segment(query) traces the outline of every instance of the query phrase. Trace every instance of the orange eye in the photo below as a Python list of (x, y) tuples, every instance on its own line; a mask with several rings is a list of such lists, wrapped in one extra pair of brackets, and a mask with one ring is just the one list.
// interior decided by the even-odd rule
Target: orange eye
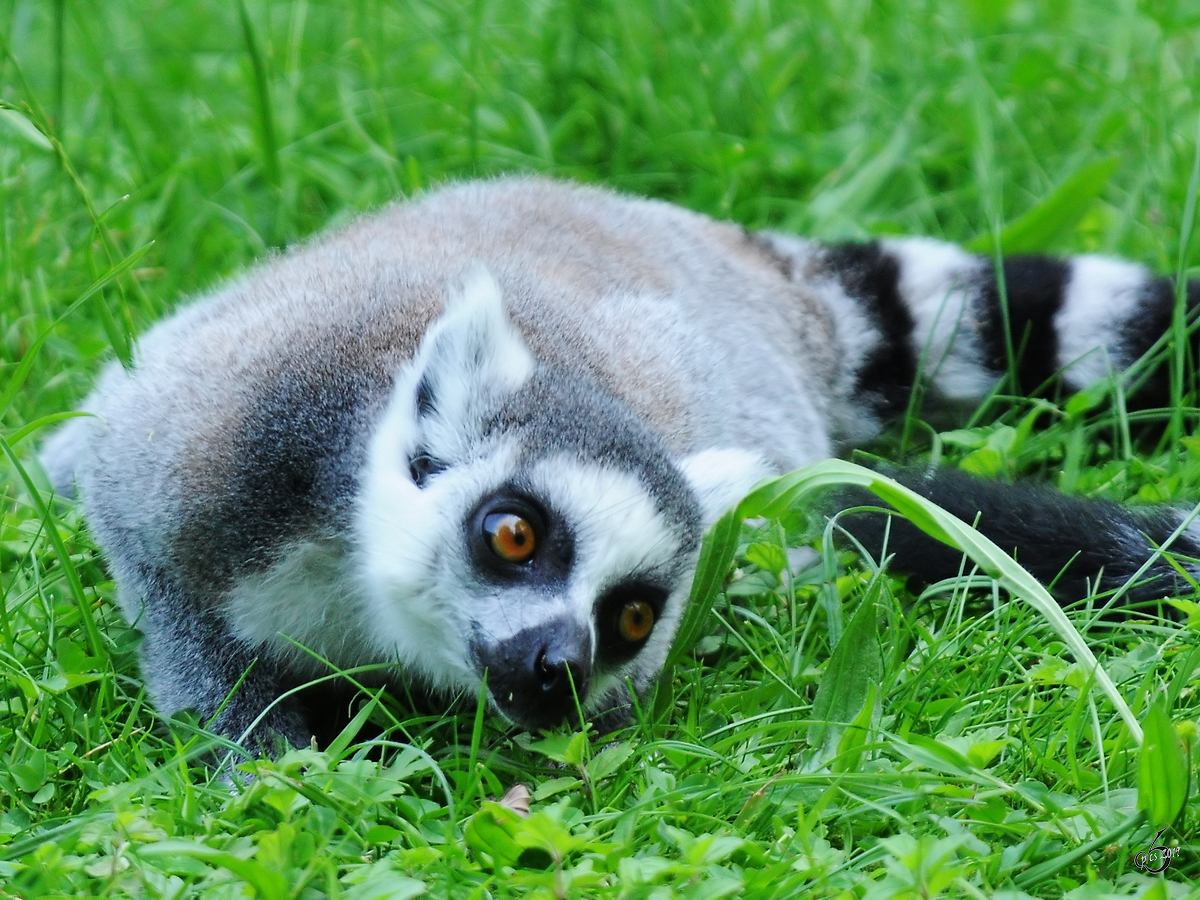
[(492, 513), (483, 519), (483, 531), (493, 552), (502, 560), (512, 563), (524, 563), (531, 559), (536, 549), (537, 542), (534, 527), (527, 519), (512, 513)]
[(632, 600), (625, 603), (620, 611), (617, 624), (620, 637), (627, 642), (636, 643), (645, 640), (649, 635), (654, 625), (655, 617), (653, 609), (649, 603), (639, 600)]

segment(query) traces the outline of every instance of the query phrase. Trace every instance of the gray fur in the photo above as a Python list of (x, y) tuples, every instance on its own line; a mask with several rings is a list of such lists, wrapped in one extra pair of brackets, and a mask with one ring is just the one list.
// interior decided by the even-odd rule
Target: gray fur
[[(154, 701), (163, 712), (195, 707), (229, 736), (239, 737), (281, 692), (320, 669), (288, 639), (299, 640), (338, 665), (384, 663), (448, 692), (471, 690), (481, 675), (478, 658), (508, 660), (547, 629), (582, 655), (573, 671), (593, 680), (584, 710), (599, 713), (625, 704), (624, 679), (643, 689), (653, 682), (682, 610), (703, 526), (761, 476), (810, 463), (876, 434), (884, 421), (867, 370), (888, 354), (916, 357), (933, 342), (955, 367), (945, 391), (984, 393), (998, 376), (980, 354), (973, 300), (959, 293), (959, 271), (984, 270), (934, 242), (894, 243), (872, 257), (895, 266), (896, 274), (837, 270), (819, 246), (789, 236), (752, 234), (670, 205), (545, 180), (516, 178), (454, 186), (393, 206), (266, 262), (210, 296), (187, 306), (143, 336), (132, 373), (110, 364), (83, 408), (94, 415), (71, 422), (44, 448), (47, 471), (61, 491), (76, 483), (90, 524), (118, 580), (124, 611), (145, 632), (144, 665)], [(520, 491), (546, 507), (565, 537), (561, 578), (507, 588), (470, 557), (472, 511), (493, 491)], [(598, 611), (607, 593), (630, 587), (662, 592), (658, 624), (644, 648), (627, 660), (594, 660)], [(311, 732), (297, 704), (287, 702), (272, 707), (259, 733), (303, 744)], [(515, 720), (544, 724), (534, 712), (494, 696), (498, 708)], [(957, 325), (929, 323), (943, 297)], [(422, 546), (424, 531), (406, 530), (423, 515), (437, 545)], [(411, 511), (377, 493), (389, 489), (410, 500)], [(486, 305), (493, 289), (503, 300), (503, 316)], [(447, 305), (446, 299), (474, 291), (483, 298)], [(444, 507), (426, 510), (426, 500), (445, 495)], [(1086, 316), (1086, 297), (1070, 313)]]

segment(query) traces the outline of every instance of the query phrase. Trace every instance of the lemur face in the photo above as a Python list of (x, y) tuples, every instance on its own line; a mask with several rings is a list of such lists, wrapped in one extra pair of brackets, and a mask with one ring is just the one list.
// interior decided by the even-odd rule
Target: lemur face
[(431, 329), (412, 363), (399, 377), (389, 406), (372, 440), (358, 504), (357, 539), (376, 651), (442, 690), (476, 692), (485, 678), (491, 702), (506, 718), (526, 727), (551, 727), (581, 711), (588, 716), (622, 708), (659, 673), (680, 619), (707, 516), (745, 491), (758, 463), (744, 454), (713, 451), (679, 462), (624, 406), (590, 386), (538, 365), (502, 312), (498, 289), (486, 278), (472, 285)]

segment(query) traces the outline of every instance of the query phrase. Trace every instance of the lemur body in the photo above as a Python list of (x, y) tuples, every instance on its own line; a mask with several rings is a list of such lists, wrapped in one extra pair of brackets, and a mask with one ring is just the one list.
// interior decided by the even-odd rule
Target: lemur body
[[(904, 404), (920, 369), (935, 394), (959, 401), (981, 398), (1008, 369), (996, 278), (990, 261), (926, 238), (828, 247), (781, 234), (753, 233), (665, 204), (541, 179), (509, 179), (449, 187), (395, 206), (270, 260), (148, 331), (131, 372), (111, 363), (78, 418), (49, 443), (43, 457), (56, 484), (77, 484), (88, 522), (113, 568), (125, 612), (145, 633), (142, 663), (159, 709), (195, 708), (234, 738), (262, 719), (261, 731), (306, 744), (313, 726), (291, 700), (269, 706), (285, 689), (323, 669), (318, 657), (344, 667), (385, 662), (443, 692), (477, 692), (485, 670), (491, 700), (502, 715), (529, 727), (555, 724), (580, 704), (587, 715), (619, 711), (658, 674), (683, 608), (703, 528), (760, 478), (822, 459), (872, 437)], [(1011, 341), (1027, 341), (1019, 378), (1030, 389), (1061, 368), (1068, 387), (1080, 387), (1137, 359), (1170, 322), (1174, 290), (1138, 266), (1094, 256), (1059, 262), (1037, 257), (1005, 265)], [(1140, 515), (1117, 508), (1117, 526), (1137, 535), (1132, 556), (1149, 554)], [(1183, 552), (1200, 546), (1189, 531)]]

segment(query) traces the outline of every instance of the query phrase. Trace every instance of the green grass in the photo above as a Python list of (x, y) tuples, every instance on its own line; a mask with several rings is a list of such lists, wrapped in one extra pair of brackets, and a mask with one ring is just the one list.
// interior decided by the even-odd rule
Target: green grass
[[(901, 231), (990, 246), (1118, 253), (1173, 273), (1196, 261), (1191, 232), (1200, 105), (1200, 7), (1194, 2), (794, 2), (694, 0), (267, 3), (0, 0), (0, 394), (3, 398), (0, 529), (0, 896), (307, 897), (681, 897), (1184, 896), (1200, 876), (1199, 809), (1194, 799), (1163, 837), (1181, 848), (1164, 877), (1141, 876), (1133, 865), (1195, 777), (1200, 659), (1197, 624), (1097, 623), (1085, 605), (1068, 612), (1146, 732), (1145, 750), (1048, 620), (988, 581), (967, 592), (967, 578), (913, 595), (904, 583), (828, 549), (798, 575), (787, 574), (785, 546), (811, 539), (799, 510), (751, 527), (728, 524), (699, 590), (715, 603), (696, 644), (627, 730), (596, 744), (577, 737), (513, 735), (468, 703), (455, 715), (424, 717), (386, 696), (370, 713), (385, 730), (375, 754), (348, 740), (254, 766), (259, 777), (235, 792), (194, 759), (198, 744), (184, 722), (169, 732), (148, 706), (136, 666), (136, 635), (116, 615), (112, 584), (74, 509), (47, 513), (25, 478), (41, 422), (73, 407), (100, 366), (183, 297), (211, 286), (268, 251), (390, 200), (455, 178), (537, 170), (660, 197), (718, 216), (835, 239)], [(874, 450), (887, 456), (930, 451), (994, 476), (1040, 475), (1071, 491), (1125, 500), (1194, 503), (1200, 496), (1200, 446), (1192, 361), (1179, 358), (1173, 409), (1134, 413), (1105, 392), (1059, 404), (1032, 426), (1034, 404), (1000, 395), (951, 426), (913, 416)], [(531, 787), (534, 815), (520, 821), (487, 802), (518, 781)]]

